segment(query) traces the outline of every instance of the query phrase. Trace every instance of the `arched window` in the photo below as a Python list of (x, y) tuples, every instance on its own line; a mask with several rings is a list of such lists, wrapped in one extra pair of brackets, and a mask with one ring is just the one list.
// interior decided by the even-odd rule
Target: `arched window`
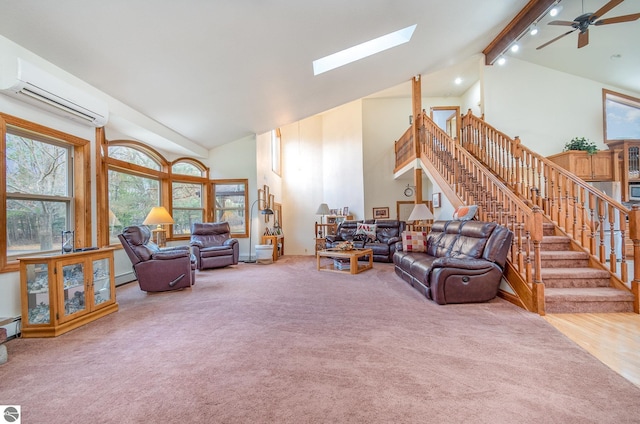
[(108, 210), (109, 244), (115, 244), (119, 243), (117, 236), (124, 227), (131, 225), (141, 225), (152, 207), (163, 205), (167, 207), (168, 199), (163, 199), (162, 181), (167, 179), (168, 175), (167, 171), (168, 163), (160, 154), (143, 144), (131, 141), (114, 141), (108, 143), (108, 152), (106, 160), (108, 167)]
[(208, 169), (201, 163), (193, 159), (187, 158), (182, 158), (173, 162), (171, 166), (171, 196), (172, 200), (171, 213), (174, 220), (173, 231), (174, 236), (186, 235), (190, 235), (191, 225), (193, 223), (206, 221), (207, 190), (208, 174)]

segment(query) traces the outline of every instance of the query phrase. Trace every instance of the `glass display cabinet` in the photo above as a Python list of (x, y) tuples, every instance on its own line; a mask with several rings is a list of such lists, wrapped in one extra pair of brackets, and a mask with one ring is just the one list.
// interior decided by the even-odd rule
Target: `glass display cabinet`
[(118, 310), (115, 295), (115, 285), (112, 247), (95, 250), (63, 254), (35, 256), (19, 258), (20, 264), (22, 308), (22, 337), (54, 337)]

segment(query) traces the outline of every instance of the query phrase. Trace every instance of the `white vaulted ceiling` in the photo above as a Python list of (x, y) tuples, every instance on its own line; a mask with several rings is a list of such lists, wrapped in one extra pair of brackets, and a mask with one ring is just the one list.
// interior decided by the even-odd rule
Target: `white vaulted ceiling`
[[(3, 1), (0, 17), (0, 34), (199, 145), (209, 148), (281, 126), (406, 82), (414, 75), (423, 74), (423, 96), (459, 95), (468, 85), (454, 86), (450, 76), (456, 73), (467, 73), (466, 84), (477, 78), (480, 53), (529, 0), (402, 0), (303, 1), (299, 0), (239, 0), (235, 1), (175, 0), (61, 0), (46, 2), (35, 0)], [(638, 22), (593, 28), (589, 47), (579, 50), (575, 48), (577, 36), (570, 36), (535, 54), (535, 48), (522, 49), (519, 58), (594, 79), (614, 77), (625, 83), (616, 85), (639, 91), (637, 44), (631, 52), (623, 49), (640, 39)], [(313, 75), (313, 60), (413, 24), (418, 25), (410, 42), (318, 76)], [(636, 65), (636, 80), (627, 82), (604, 65)], [(640, 11), (640, 1), (629, 0), (612, 10), (610, 16)], [(567, 13), (557, 18), (571, 20), (581, 7), (579, 0), (563, 0)], [(559, 34), (564, 28), (544, 28), (536, 39), (545, 40)], [(606, 0), (583, 0), (590, 9), (598, 8)], [(609, 57), (622, 52), (622, 57), (616, 62)]]

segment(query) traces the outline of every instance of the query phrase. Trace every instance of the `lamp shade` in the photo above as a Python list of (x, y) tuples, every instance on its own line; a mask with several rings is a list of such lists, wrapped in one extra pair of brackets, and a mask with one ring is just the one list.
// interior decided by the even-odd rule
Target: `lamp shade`
[(428, 208), (426, 204), (422, 203), (417, 203), (414, 207), (407, 221), (417, 221), (430, 220), (434, 218), (433, 214), (431, 212)]
[(153, 207), (143, 222), (143, 225), (155, 225), (170, 224), (174, 224), (174, 220), (166, 209), (165, 207), (160, 206), (158, 207)]
[(325, 203), (321, 203), (317, 210), (316, 215), (328, 215), (330, 214), (330, 210), (327, 204)]
[(272, 215), (274, 214), (273, 210), (269, 208), (264, 208), (266, 209), (261, 210), (261, 214), (266, 215)]

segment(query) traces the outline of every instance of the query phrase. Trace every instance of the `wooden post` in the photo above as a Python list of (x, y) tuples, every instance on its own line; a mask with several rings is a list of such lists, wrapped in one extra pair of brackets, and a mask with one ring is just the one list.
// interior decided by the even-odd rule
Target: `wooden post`
[(423, 189), (422, 184), (422, 168), (418, 168), (414, 170), (414, 174), (415, 196), (415, 204), (418, 204), (423, 202), (422, 193)]
[(640, 205), (633, 205), (629, 215), (629, 237), (633, 242), (634, 279), (631, 283), (631, 288), (634, 295), (634, 313), (640, 313), (640, 304), (639, 300), (640, 292)]
[(421, 86), (420, 75), (416, 75), (416, 76), (412, 78), (412, 111), (413, 115), (412, 132), (416, 157), (419, 158), (421, 153), (420, 141), (419, 134), (419, 130), (422, 125), (422, 117), (421, 94)]
[(534, 280), (532, 286), (532, 293), (534, 310), (540, 315), (545, 315), (544, 287), (544, 283), (541, 278), (541, 256), (540, 258), (541, 243), (543, 235), (543, 215), (542, 210), (537, 206), (532, 207), (533, 215), (533, 219), (531, 223), (531, 237), (534, 247), (533, 251), (534, 265)]

